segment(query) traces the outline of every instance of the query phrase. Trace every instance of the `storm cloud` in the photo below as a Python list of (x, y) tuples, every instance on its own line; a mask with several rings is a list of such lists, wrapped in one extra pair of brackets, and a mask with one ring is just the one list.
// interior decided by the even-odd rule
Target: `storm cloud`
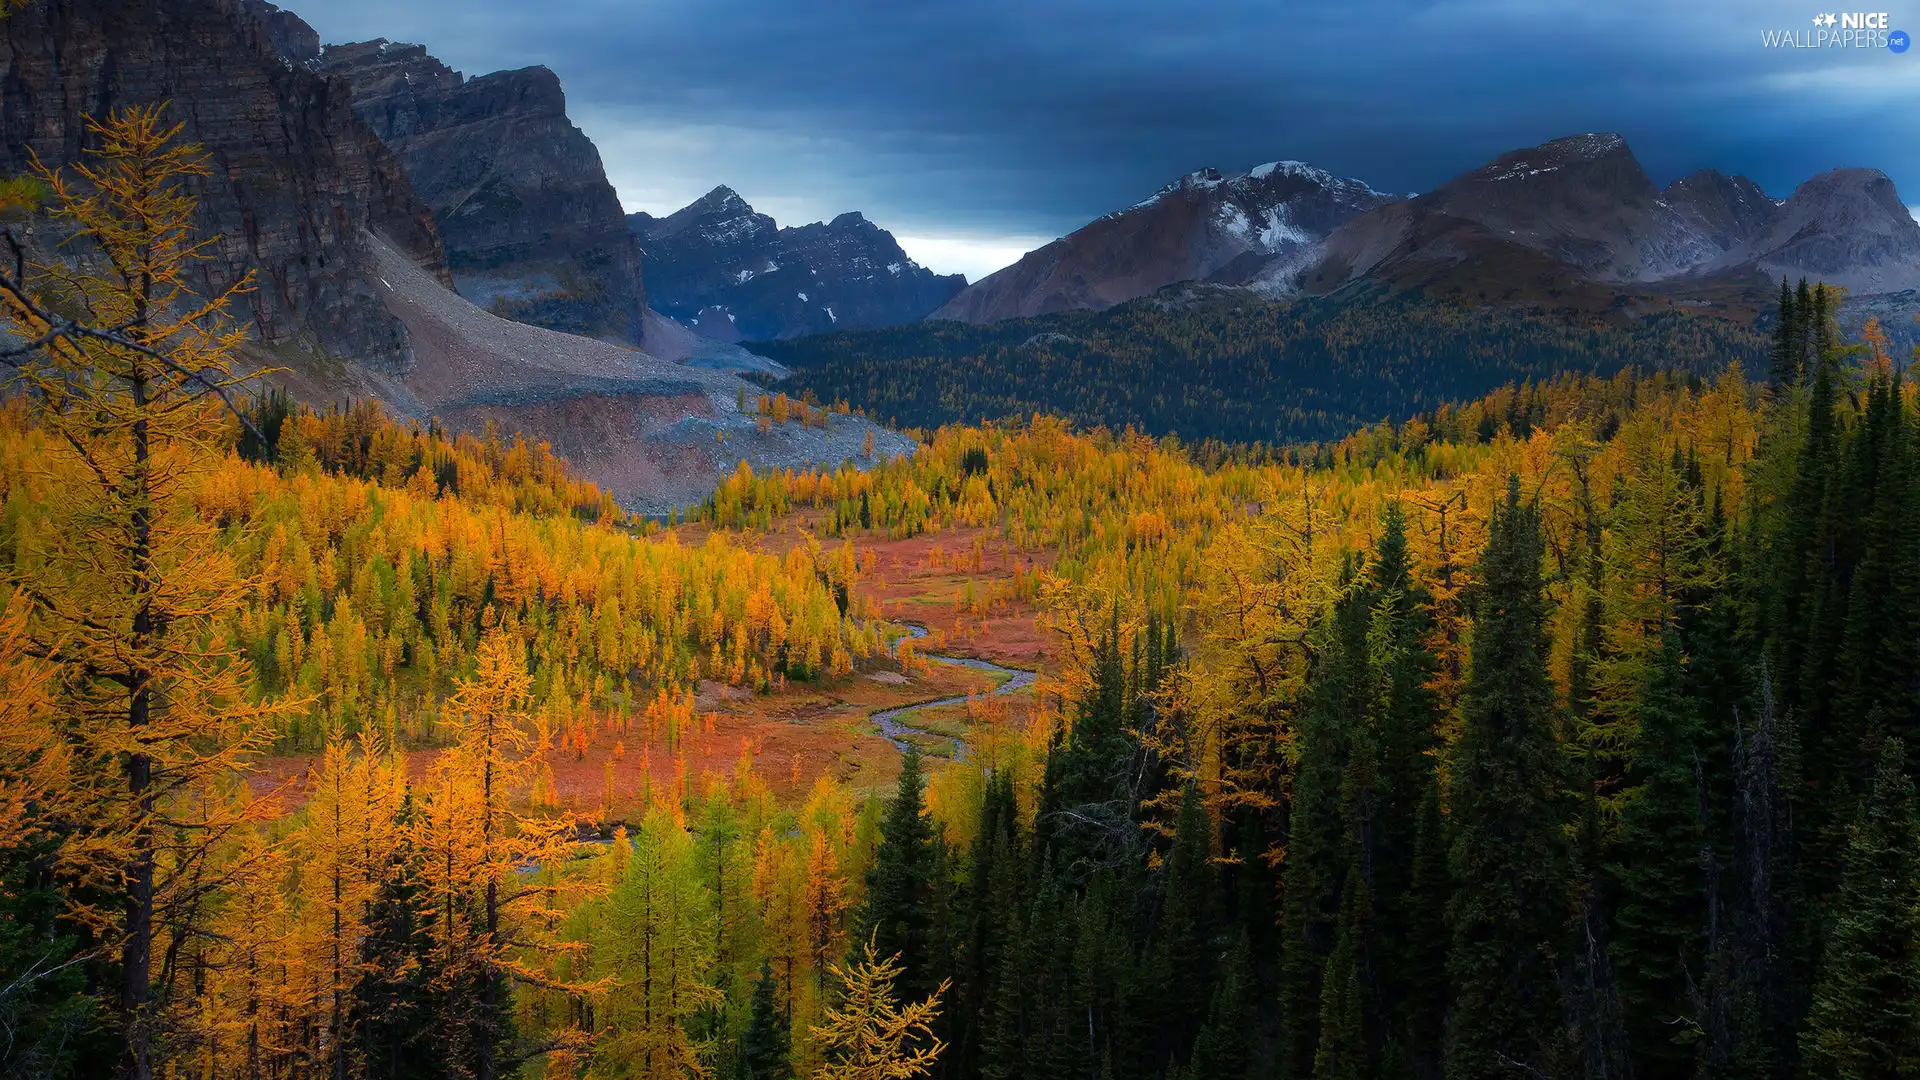
[(1911, 201), (1920, 202), (1920, 50), (1900, 55), (1883, 48), (1764, 49), (1763, 30), (1809, 30), (1816, 10), (1796, 4), (1614, 0), (1605, 4), (1499, 1), (1322, 3), (1045, 0), (827, 0), (800, 4), (785, 0), (290, 0), (330, 43), (379, 37), (419, 43), (468, 74), (541, 63), (558, 71), (573, 117), (596, 142), (627, 209), (669, 212), (723, 182), (783, 223), (803, 223), (855, 208), (907, 239), (909, 251), (936, 268), (978, 274), (1202, 165), (1233, 171), (1275, 158), (1299, 158), (1391, 191), (1421, 191), (1504, 150), (1579, 131), (1621, 132), (1659, 183), (1700, 167), (1747, 174), (1778, 196), (1812, 174), (1843, 164), (1884, 168)]

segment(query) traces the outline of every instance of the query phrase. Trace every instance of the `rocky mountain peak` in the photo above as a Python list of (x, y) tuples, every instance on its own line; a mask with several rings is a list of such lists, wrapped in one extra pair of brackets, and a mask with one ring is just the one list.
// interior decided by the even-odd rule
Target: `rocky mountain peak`
[[(1560, 138), (1532, 147), (1510, 151), (1446, 184), (1434, 194), (1443, 198), (1449, 193), (1457, 198), (1488, 185), (1500, 185), (1503, 189), (1530, 187), (1544, 190), (1582, 185), (1618, 198), (1653, 199), (1658, 192), (1621, 136), (1609, 133), (1593, 133)], [(1512, 199), (1526, 197), (1511, 190), (1503, 190), (1493, 197)]]
[(567, 117), (565, 93), (555, 72), (536, 66), (466, 78), (417, 45), (379, 40), (326, 46), (319, 59), (319, 69), (344, 81), (352, 92), (354, 112), (400, 157), (414, 188), (435, 214), (456, 288), (470, 301), (515, 319), (558, 330), (637, 343), (643, 331), (646, 305), (637, 249), (595, 146)]
[(756, 238), (772, 234), (778, 229), (772, 218), (758, 212), (731, 188), (721, 184), (687, 206), (663, 218), (654, 219), (649, 215), (629, 215), (628, 228), (635, 231), (644, 253), (650, 239), (661, 239), (693, 232), (703, 243), (725, 248), (734, 248), (756, 242)]
[(908, 259), (892, 235), (854, 210), (827, 221), (782, 228), (723, 185), (683, 209), (659, 219), (641, 212), (627, 218), (644, 252), (648, 288), (656, 309), (709, 338), (721, 341), (781, 338), (822, 331), (895, 325), (923, 317), (965, 286), (964, 278), (937, 276)]
[(1075, 309), (1099, 310), (1147, 295), (1175, 282), (1197, 280), (1249, 286), (1270, 297), (1294, 292), (1299, 271), (1313, 262), (1325, 237), (1348, 218), (1396, 200), (1364, 184), (1297, 161), (1273, 161), (1230, 177), (1211, 167), (1189, 172), (1137, 204), (1106, 215), (1072, 234), (1024, 256), (1018, 263), (977, 282), (933, 316), (980, 323)]
[(736, 192), (726, 185), (718, 185), (686, 208), (684, 210), (697, 210), (703, 214), (750, 214), (754, 212), (752, 207)]
[(7, 77), (0, 81), (0, 110), (8, 133), (0, 143), (0, 173), (24, 173), (35, 160), (60, 168), (88, 144), (87, 119), (108, 109), (164, 103), (169, 119), (185, 124), (183, 140), (203, 146), (213, 168), (195, 187), (198, 235), (209, 240), (208, 257), (194, 265), (194, 291), (211, 295), (251, 271), (257, 286), (234, 314), (285, 359), (316, 351), (388, 373), (406, 370), (413, 355), (405, 331), (383, 306), (366, 273), (368, 235), (381, 235), (435, 275), (445, 271), (435, 224), (398, 161), (356, 116), (346, 93), (308, 67), (318, 57), (318, 35), (294, 14), (269, 3), (240, 0), (65, 0), (27, 5), (0, 22), (0, 45)]
[(1662, 192), (1661, 201), (1673, 216), (1671, 227), (1677, 235), (1692, 237), (1702, 245), (1700, 256), (1693, 261), (1699, 267), (1717, 266), (1767, 228), (1778, 214), (1779, 206), (1754, 181), (1743, 176), (1729, 176), (1714, 170), (1700, 170), (1672, 182)]
[(1920, 288), (1920, 223), (1916, 222), (1888, 176), (1875, 168), (1838, 168), (1806, 180), (1781, 206), (1767, 230), (1742, 254), (1773, 278), (1805, 276), (1845, 287), (1857, 293), (1881, 293)]
[(264, 0), (242, 0), (241, 13), (264, 33), (269, 50), (285, 58), (293, 65), (310, 66), (317, 62), (321, 53), (321, 43), (318, 33), (299, 16)]
[(473, 78), (465, 84), (468, 107), (481, 112), (512, 111), (528, 117), (568, 124), (565, 93), (557, 74), (547, 67), (538, 65), (495, 72)]

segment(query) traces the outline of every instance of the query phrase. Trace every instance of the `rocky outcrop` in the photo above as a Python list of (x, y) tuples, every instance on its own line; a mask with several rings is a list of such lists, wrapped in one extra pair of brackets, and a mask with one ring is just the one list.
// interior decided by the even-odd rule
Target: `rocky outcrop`
[(1718, 266), (1766, 230), (1778, 215), (1779, 205), (1753, 181), (1743, 176), (1729, 176), (1713, 170), (1700, 170), (1670, 183), (1661, 195), (1673, 215), (1673, 228), (1694, 241), (1698, 251), (1686, 262), (1693, 267)]
[(1359, 216), (1329, 239), (1325, 262), (1310, 276), (1318, 288), (1360, 276), (1401, 282), (1449, 266), (1462, 266), (1461, 279), (1498, 280), (1530, 275), (1620, 284), (1656, 281), (1690, 271), (1722, 255), (1726, 249), (1705, 243), (1668, 204), (1620, 137), (1604, 132), (1557, 139), (1540, 146), (1509, 152), (1388, 213)]
[(934, 310), (965, 286), (964, 276), (938, 276), (909, 259), (892, 235), (853, 211), (826, 222), (782, 229), (723, 185), (664, 219), (638, 212), (627, 219), (642, 248), (647, 285), (654, 307), (707, 337), (721, 341), (770, 340), (832, 330), (882, 327), (914, 321)]
[(638, 343), (647, 304), (636, 244), (594, 144), (567, 117), (565, 96), (556, 75), (544, 66), (498, 72), (469, 80), (426, 53), (425, 47), (380, 41), (328, 46), (319, 59), (319, 70), (345, 81), (361, 119), (400, 157), (417, 193), (434, 213), (456, 289), (475, 303), (512, 318), (552, 329)]
[(316, 65), (321, 53), (321, 44), (318, 32), (297, 15), (264, 0), (242, 0), (241, 6), (244, 14), (257, 25), (264, 34), (272, 50), (296, 64), (310, 68)]
[(1836, 169), (1806, 181), (1781, 205), (1768, 227), (1741, 252), (1742, 258), (1772, 279), (1804, 277), (1837, 285), (1863, 295), (1920, 289), (1920, 228), (1898, 194), (1891, 179), (1877, 169)]
[(1363, 184), (1295, 161), (1272, 162), (1231, 178), (1209, 168), (1191, 173), (1130, 208), (1105, 216), (974, 284), (937, 311), (932, 317), (979, 323), (1079, 309), (1099, 310), (1149, 294), (1178, 281), (1201, 280), (1247, 285), (1272, 298), (1296, 291), (1298, 273), (1316, 259), (1325, 237), (1346, 220), (1396, 200)]
[(123, 106), (166, 103), (169, 117), (184, 124), (184, 138), (205, 147), (211, 175), (190, 184), (199, 201), (199, 232), (214, 239), (207, 260), (196, 264), (197, 290), (210, 294), (252, 273), (256, 284), (234, 316), (253, 325), (262, 343), (278, 357), (323, 353), (386, 371), (403, 371), (410, 357), (407, 335), (370, 286), (364, 235), (377, 234), (435, 273), (444, 273), (437, 231), (399, 163), (355, 115), (345, 89), (284, 58), (281, 49), (303, 50), (311, 31), (270, 4), (237, 0), (39, 0), (0, 24), (0, 173), (28, 170), (34, 157), (54, 167), (75, 160), (93, 142), (86, 119)]

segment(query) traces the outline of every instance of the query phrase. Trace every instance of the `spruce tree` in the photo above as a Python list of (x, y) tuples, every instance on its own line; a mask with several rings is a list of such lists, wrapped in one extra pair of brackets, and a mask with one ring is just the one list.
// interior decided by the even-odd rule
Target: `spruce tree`
[(1815, 290), (1803, 276), (1798, 283), (1794, 303), (1797, 367), (1803, 379), (1809, 378), (1820, 360), (1815, 341)]
[(1392, 1056), (1405, 1059), (1416, 1077), (1439, 1076), (1443, 1059), (1446, 1016), (1450, 996), (1447, 969), (1450, 940), (1446, 916), (1453, 887), (1448, 865), (1450, 845), (1437, 784), (1429, 784), (1420, 803), (1404, 926), (1400, 979), (1404, 995), (1400, 1015), (1387, 1035)]
[(994, 981), (1008, 952), (1019, 948), (1018, 908), (1025, 876), (1022, 834), (1013, 784), (1007, 772), (1001, 769), (989, 777), (974, 840), (965, 893), (964, 936), (959, 945), (948, 1019), (952, 1048), (944, 1059), (949, 1075), (973, 1076), (979, 1068), (984, 1032), (990, 1024)]
[(1447, 914), (1453, 943), (1448, 966), (1453, 989), (1448, 1078), (1508, 1077), (1525, 1070), (1549, 1071), (1559, 1018), (1559, 978), (1570, 907), (1565, 768), (1556, 735), (1557, 707), (1547, 668), (1546, 606), (1541, 579), (1543, 544), (1536, 510), (1521, 501), (1517, 477), (1510, 477), (1505, 503), (1495, 509), (1477, 576), (1470, 666), (1452, 772), (1453, 843), (1450, 862), (1455, 889)]
[(887, 805), (873, 862), (866, 875), (868, 894), (863, 927), (855, 948), (861, 950), (870, 939), (882, 961), (897, 956), (901, 969), (895, 988), (902, 1000), (917, 1001), (929, 996), (942, 980), (934, 968), (935, 955), (932, 920), (936, 837), (924, 806), (924, 776), (918, 752), (910, 749), (904, 756), (895, 796)]
[(1250, 960), (1248, 940), (1244, 933), (1239, 936), (1212, 988), (1205, 1022), (1196, 1038), (1186, 1073), (1187, 1080), (1241, 1080), (1248, 1075), (1249, 1015), (1247, 996)]
[(1174, 842), (1163, 863), (1161, 912), (1152, 945), (1163, 984), (1155, 995), (1159, 1003), (1153, 1013), (1154, 1026), (1160, 1030), (1156, 1040), (1166, 1045), (1186, 1046), (1203, 1020), (1216, 950), (1211, 948), (1212, 910), (1216, 886), (1211, 857), (1211, 824), (1195, 784), (1189, 782), (1184, 789)]
[(393, 1080), (426, 1080), (446, 1074), (447, 1060), (436, 1051), (433, 942), (428, 928), (434, 914), (422, 910), (423, 890), (419, 877), (420, 854), (407, 839), (416, 808), (410, 791), (402, 797), (394, 822), (395, 843), (380, 870), (381, 883), (367, 916), (368, 933), (363, 945), (364, 976), (354, 984), (350, 1006), (352, 1021), (348, 1027), (354, 1044), (347, 1056), (365, 1062), (370, 1074)]
[(1784, 394), (1800, 381), (1800, 331), (1796, 316), (1795, 299), (1786, 279), (1783, 275), (1778, 306), (1778, 320), (1775, 330), (1771, 361), (1771, 382), (1776, 395)]
[(1357, 862), (1349, 867), (1343, 889), (1339, 927), (1323, 976), (1319, 1032), (1313, 1074), (1314, 1080), (1362, 1080), (1377, 1075), (1369, 1048), (1368, 1015), (1368, 985), (1370, 973), (1366, 955), (1373, 930), (1372, 902), (1361, 866)]
[(1904, 746), (1900, 740), (1888, 739), (1869, 794), (1850, 833), (1841, 888), (1833, 907), (1833, 921), (1801, 1047), (1809, 1075), (1844, 1080), (1883, 1080), (1920, 1075), (1920, 853), (1916, 830), (1913, 783), (1906, 774)]
[(793, 1073), (791, 1062), (791, 1029), (787, 1014), (776, 1001), (775, 980), (769, 962), (764, 959), (751, 996), (748, 1022), (740, 1041), (739, 1063), (742, 1080), (791, 1080)]
[(1695, 986), (1705, 975), (1707, 900), (1702, 861), (1705, 832), (1701, 816), (1697, 705), (1685, 692), (1681, 649), (1674, 631), (1665, 636), (1652, 675), (1638, 702), (1638, 733), (1628, 769), (1628, 786), (1620, 801), (1618, 836), (1608, 870), (1615, 891), (1610, 954), (1621, 987), (1630, 1056), (1641, 1075), (1687, 1076), (1705, 1024)]
[(1351, 852), (1340, 796), (1354, 733), (1363, 724), (1369, 689), (1368, 641), (1369, 597), (1349, 566), (1344, 584), (1348, 590), (1323, 628), (1307, 704), (1298, 735), (1284, 880), (1280, 1004), (1280, 1040), (1276, 1052), (1276, 1072), (1284, 1080), (1300, 1080), (1313, 1074), (1321, 1012), (1322, 978), (1337, 930), (1341, 887)]

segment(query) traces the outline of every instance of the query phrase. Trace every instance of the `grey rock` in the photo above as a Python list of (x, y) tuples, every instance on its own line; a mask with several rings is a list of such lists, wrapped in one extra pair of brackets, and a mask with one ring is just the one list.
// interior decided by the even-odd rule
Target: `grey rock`
[(564, 331), (629, 342), (640, 342), (647, 303), (637, 248), (595, 145), (570, 121), (558, 76), (541, 66), (466, 78), (428, 54), (424, 46), (377, 41), (327, 46), (319, 60), (320, 69), (345, 81), (359, 117), (400, 157), (415, 189), (434, 213), (456, 289), (475, 303), (520, 321)]

